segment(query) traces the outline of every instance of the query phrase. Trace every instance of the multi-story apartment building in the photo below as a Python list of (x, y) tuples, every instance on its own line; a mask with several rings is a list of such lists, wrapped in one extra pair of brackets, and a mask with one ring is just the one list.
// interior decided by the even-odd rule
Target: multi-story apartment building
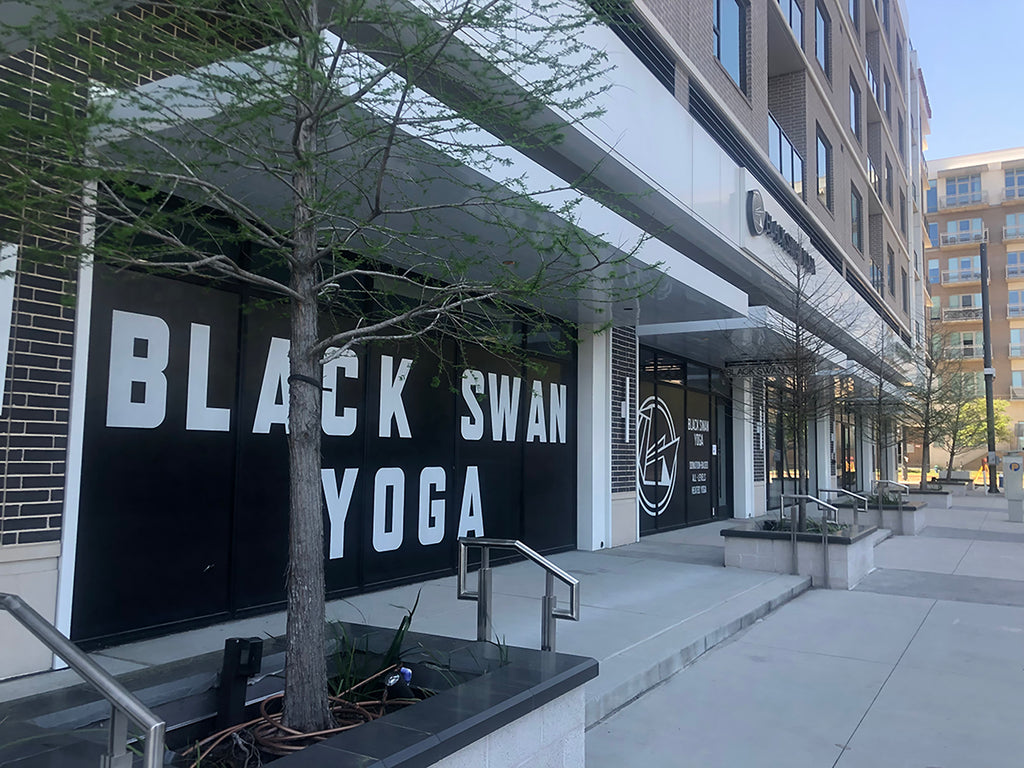
[[(994, 398), (1008, 401), (1007, 414), (1014, 425), (1024, 421), (1024, 147), (932, 160), (928, 161), (929, 179), (926, 200), (928, 242), (925, 253), (932, 318), (941, 323), (942, 353), (962, 360), (964, 371), (973, 376), (976, 394), (984, 397), (982, 283), (987, 280), (989, 288)], [(968, 467), (977, 467), (984, 450), (977, 449), (956, 460)], [(980, 257), (980, 245), (987, 244), (988, 272), (983, 275)], [(1017, 437), (1013, 438), (1012, 447), (1019, 448)]]
[[(499, 383), (497, 372), (474, 371), (501, 403), (482, 410), (474, 398), (429, 386), (429, 372), (380, 343), (344, 369), (350, 410), (373, 428), (324, 436), (325, 504), (329, 594), (345, 594), (450, 571), (461, 515), (475, 518), (474, 534), (520, 537), (541, 551), (611, 547), (656, 532), (728, 517), (751, 517), (779, 507), (781, 494), (796, 487), (868, 489), (875, 478), (895, 475), (895, 448), (861, 402), (901, 379), (879, 354), (879, 344), (919, 350), (923, 291), (917, 289), (921, 141), (927, 125), (923, 87), (908, 44), (906, 10), (898, 0), (637, 0), (617, 19), (579, 32), (612, 63), (600, 117), (565, 128), (557, 145), (509, 150), (510, 178), (585, 179), (579, 226), (642, 242), (634, 258), (663, 272), (658, 291), (614, 310), (614, 328), (584, 336), (572, 358), (546, 362), (550, 381)], [(263, 460), (282, 453), (284, 421), (253, 426), (263, 379), (274, 384), (268, 403), (277, 406), (270, 352), (287, 341), (243, 311), (229, 285), (213, 290), (150, 274), (133, 279), (84, 264), (78, 274), (21, 263), (7, 288), (13, 317), (3, 419), (6, 501), (0, 512), (0, 591), (20, 591), (75, 639), (93, 643), (158, 632), (279, 605), (284, 541), (282, 469)], [(770, 367), (787, 376), (777, 331), (803, 312), (818, 317), (820, 372), (844, 396), (795, 430), (772, 404)], [(211, 401), (193, 402), (193, 377), (184, 353), (147, 367), (150, 388), (115, 357), (138, 364), (193, 335), (210, 360)], [(185, 392), (148, 424), (109, 414), (112, 402), (130, 410), (163, 386)], [(549, 430), (526, 435), (531, 391), (549, 392)], [(50, 663), (19, 652), (26, 644), (0, 636), (0, 645), (20, 650), (0, 660), (0, 675)], [(478, 412), (508, 416), (509, 430), (466, 430)], [(44, 79), (48, 71), (30, 54), (12, 53), (11, 69)], [(809, 435), (809, 467), (797, 479), (793, 433)], [(393, 430), (383, 394), (407, 393), (386, 401), (397, 424), (397, 405), (409, 401), (407, 427)], [(204, 505), (190, 503), (191, 483), (202, 474)], [(186, 429), (193, 406), (217, 418)], [(13, 234), (1, 253), (15, 263), (20, 246)], [(807, 289), (805, 309), (794, 310), (793, 296)], [(423, 521), (422, 509), (450, 511)], [(211, 530), (197, 547), (195, 530)]]

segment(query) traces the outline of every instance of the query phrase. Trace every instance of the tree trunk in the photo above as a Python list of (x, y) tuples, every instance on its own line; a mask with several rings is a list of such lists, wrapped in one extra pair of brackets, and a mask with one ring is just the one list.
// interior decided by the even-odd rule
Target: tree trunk
[(921, 467), (920, 488), (923, 489), (926, 487), (930, 461), (930, 432), (931, 434), (930, 414), (926, 414), (922, 429), (922, 444)]
[(297, 87), (293, 150), (295, 157), (293, 211), (295, 239), (290, 284), (294, 294), (290, 304), (289, 453), (290, 516), (287, 585), (287, 635), (283, 725), (304, 732), (322, 731), (332, 725), (327, 699), (325, 617), (324, 537), (320, 483), (321, 409), (321, 364), (314, 351), (318, 338), (318, 303), (316, 289), (318, 246), (312, 202), (316, 196), (316, 115), (314, 111), (318, 48), (318, 22), (315, 2), (298, 7), (295, 14), (299, 28), (297, 55), (304, 58), (299, 71), (306, 73)]

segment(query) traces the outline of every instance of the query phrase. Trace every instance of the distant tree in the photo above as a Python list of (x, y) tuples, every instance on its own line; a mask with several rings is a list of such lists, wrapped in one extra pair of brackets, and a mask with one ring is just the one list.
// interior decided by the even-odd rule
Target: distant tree
[[(949, 455), (946, 471), (946, 478), (950, 480), (956, 456), (970, 450), (987, 444), (987, 405), (985, 397), (971, 399), (952, 409), (950, 426), (943, 440), (943, 444)], [(996, 400), (994, 404), (996, 440), (1008, 440), (1012, 435), (1010, 428), (1010, 421), (1005, 412), (1007, 405), (1006, 401)], [(973, 374), (968, 374), (962, 377), (965, 381), (959, 385), (965, 391), (974, 392)]]
[(948, 335), (944, 333), (938, 318), (926, 319), (924, 353), (912, 359), (911, 381), (904, 394), (904, 420), (921, 444), (920, 483), (923, 488), (932, 468), (930, 447), (943, 443), (949, 438), (960, 413), (977, 394), (971, 378), (965, 378), (962, 351), (951, 347)]

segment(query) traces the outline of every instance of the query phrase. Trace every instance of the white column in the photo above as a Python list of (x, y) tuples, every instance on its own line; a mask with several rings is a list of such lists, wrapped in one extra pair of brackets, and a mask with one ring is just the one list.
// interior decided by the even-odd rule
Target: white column
[(827, 413), (812, 420), (813, 440), (812, 444), (815, 448), (815, 454), (809, 459), (812, 468), (811, 485), (811, 493), (814, 494), (814, 488), (835, 488), (834, 478), (831, 474), (830, 437), (829, 433), (830, 423), (829, 417)]
[[(736, 379), (733, 385), (733, 414), (732, 418), (733, 442), (733, 505), (735, 518), (747, 518), (756, 516), (759, 512), (754, 480), (754, 459), (755, 423), (762, 415), (753, 411), (751, 387), (749, 379)], [(763, 507), (764, 490), (762, 486), (760, 496)]]
[(611, 546), (611, 334), (610, 330), (595, 333), (584, 327), (578, 351), (577, 462), (577, 510), (578, 532), (577, 545), (579, 549), (590, 551)]
[(874, 474), (875, 470), (874, 451), (875, 434), (872, 422), (865, 418), (858, 418), (857, 441), (860, 460), (858, 467), (858, 479), (862, 490), (869, 492), (874, 488)]

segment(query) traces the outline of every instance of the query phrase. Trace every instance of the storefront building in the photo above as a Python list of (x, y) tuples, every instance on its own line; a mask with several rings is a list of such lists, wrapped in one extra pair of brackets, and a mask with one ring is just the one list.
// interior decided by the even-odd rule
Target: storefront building
[[(613, 327), (592, 319), (570, 355), (523, 327), (524, 351), (541, 366), (512, 366), (482, 348), (449, 348), (440, 367), (426, 362), (412, 344), (376, 344), (326, 362), (322, 385), (324, 546), (329, 595), (336, 596), (452, 573), (459, 535), (518, 538), (542, 552), (613, 547), (678, 527), (765, 514), (795, 485), (791, 435), (770, 394), (784, 328), (800, 293), (818, 321), (822, 375), (839, 386), (867, 391), (876, 368), (890, 387), (900, 372), (879, 366), (869, 339), (881, 336), (914, 352), (913, 264), (897, 205), (869, 183), (868, 167), (894, 166), (888, 178), (905, 201), (910, 186), (899, 150), (909, 134), (904, 13), (895, 2), (884, 17), (868, 2), (851, 19), (844, 5), (819, 2), (830, 10), (828, 77), (819, 69), (810, 10), (796, 23), (775, 0), (697, 3), (674, 22), (640, 1), (631, 23), (587, 30), (588, 41), (608, 51), (613, 68), (601, 119), (568, 128), (561, 145), (513, 155), (515, 173), (571, 183), (576, 168), (593, 168), (579, 223), (613, 242), (642, 238), (637, 263), (657, 266), (664, 276), (654, 292), (613, 310)], [(20, 265), (9, 283), (12, 319), (4, 412), (6, 495), (0, 523), (0, 591), (21, 593), (74, 639), (94, 646), (278, 608), (283, 598), (288, 342), (280, 316), (251, 310), (240, 293), (162, 277), (83, 267), (73, 275), (41, 265)], [(865, 489), (877, 475), (873, 431), (864, 413), (836, 405), (806, 424), (812, 449), (811, 486)], [(860, 123), (837, 117), (850, 107), (846, 71), (857, 83), (881, 54), (891, 85), (889, 119), (876, 103)], [(0, 663), (0, 677), (45, 668), (53, 662), (0, 617), (0, 645), (17, 649)], [(721, 19), (735, 9), (744, 34), (734, 57), (722, 52)], [(857, 309), (850, 325), (828, 316), (832, 304)], [(708, 33), (690, 37), (679, 24)], [(3, 253), (17, 260), (16, 242)]]

